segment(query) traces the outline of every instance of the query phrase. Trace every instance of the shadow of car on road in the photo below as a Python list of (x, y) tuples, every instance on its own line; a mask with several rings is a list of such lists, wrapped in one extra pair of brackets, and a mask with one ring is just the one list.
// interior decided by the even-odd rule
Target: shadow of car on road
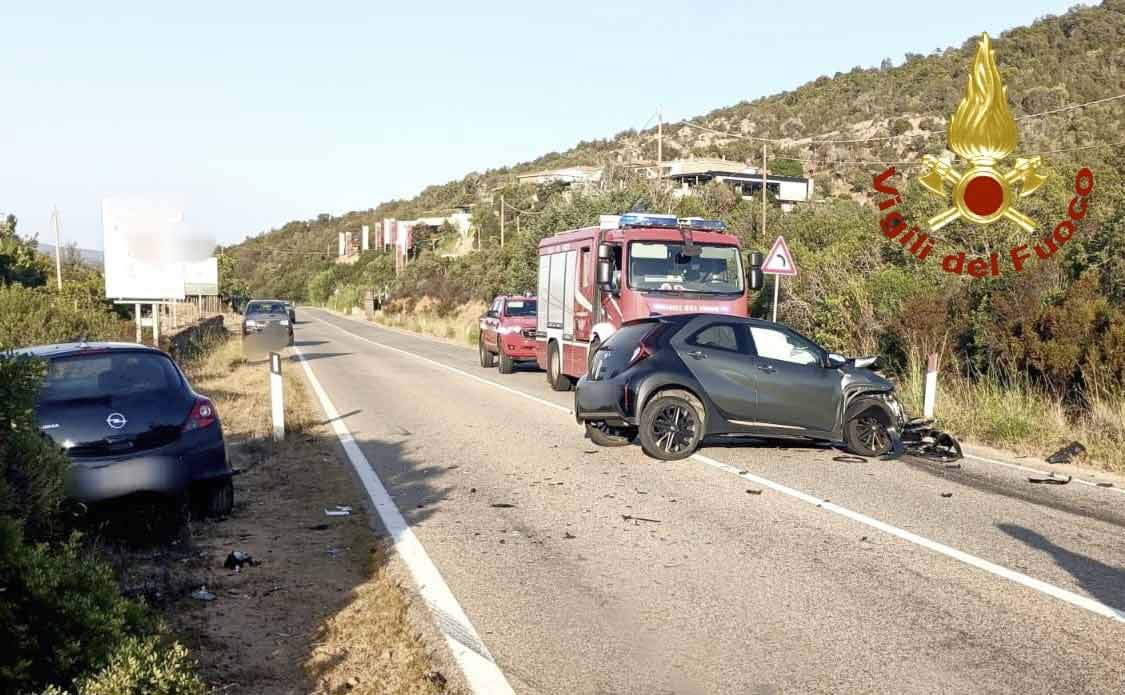
[(1043, 535), (1020, 525), (1005, 523), (996, 525), (1002, 532), (1024, 543), (1030, 547), (1050, 555), (1058, 566), (1068, 572), (1080, 585), (1088, 593), (1102, 603), (1119, 611), (1125, 611), (1125, 568), (1113, 566), (1063, 547), (1053, 542)]

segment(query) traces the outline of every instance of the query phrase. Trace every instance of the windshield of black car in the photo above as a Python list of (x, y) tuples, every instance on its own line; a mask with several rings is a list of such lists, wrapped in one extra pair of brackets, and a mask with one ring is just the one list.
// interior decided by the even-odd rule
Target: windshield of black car
[(177, 390), (181, 387), (181, 377), (169, 358), (153, 353), (121, 351), (123, 352), (102, 352), (61, 357), (50, 360), (46, 377), (40, 392), (40, 401), (55, 402), (144, 395)]
[(640, 241), (629, 244), (628, 284), (631, 289), (651, 291), (737, 294), (742, 292), (743, 282), (739, 248), (731, 246), (697, 245), (699, 254), (690, 256), (683, 254), (683, 244), (678, 242)]
[(284, 304), (279, 302), (256, 302), (250, 304), (247, 308), (245, 314), (284, 314), (289, 311)]
[(537, 299), (509, 299), (506, 304), (505, 315), (510, 317), (535, 316), (537, 309)]

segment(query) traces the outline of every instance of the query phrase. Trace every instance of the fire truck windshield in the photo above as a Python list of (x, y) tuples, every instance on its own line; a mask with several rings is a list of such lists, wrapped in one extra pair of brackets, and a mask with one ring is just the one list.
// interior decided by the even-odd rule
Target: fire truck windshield
[(628, 284), (631, 289), (644, 291), (731, 294), (740, 294), (743, 290), (743, 278), (739, 249), (734, 246), (699, 245), (699, 255), (686, 256), (682, 252), (684, 244), (677, 242), (647, 242), (634, 242), (629, 245)]

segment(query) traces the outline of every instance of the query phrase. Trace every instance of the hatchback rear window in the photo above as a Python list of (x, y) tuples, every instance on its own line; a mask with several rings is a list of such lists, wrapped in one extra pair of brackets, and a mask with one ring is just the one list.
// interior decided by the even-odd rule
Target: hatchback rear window
[(40, 395), (40, 400), (47, 402), (57, 402), (100, 398), (144, 395), (180, 389), (182, 382), (178, 371), (169, 359), (159, 354), (137, 352), (104, 352), (100, 353), (62, 357), (50, 360), (47, 374)]
[(631, 349), (645, 336), (649, 333), (657, 326), (657, 322), (646, 321), (640, 323), (624, 326), (617, 330), (608, 340), (606, 344), (611, 350), (619, 347)]
[(288, 310), (285, 304), (278, 302), (257, 302), (249, 304), (245, 311), (246, 314), (254, 313), (258, 314), (263, 313), (287, 313)]

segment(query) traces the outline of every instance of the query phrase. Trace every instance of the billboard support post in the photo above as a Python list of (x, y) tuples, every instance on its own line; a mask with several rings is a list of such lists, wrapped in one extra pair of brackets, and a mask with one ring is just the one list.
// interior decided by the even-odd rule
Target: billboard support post
[(135, 309), (136, 333), (136, 343), (143, 344), (142, 312), (142, 307), (141, 303), (137, 303), (134, 305)]
[(152, 306), (153, 334), (153, 346), (159, 348), (160, 316), (161, 305), (154, 303)]

